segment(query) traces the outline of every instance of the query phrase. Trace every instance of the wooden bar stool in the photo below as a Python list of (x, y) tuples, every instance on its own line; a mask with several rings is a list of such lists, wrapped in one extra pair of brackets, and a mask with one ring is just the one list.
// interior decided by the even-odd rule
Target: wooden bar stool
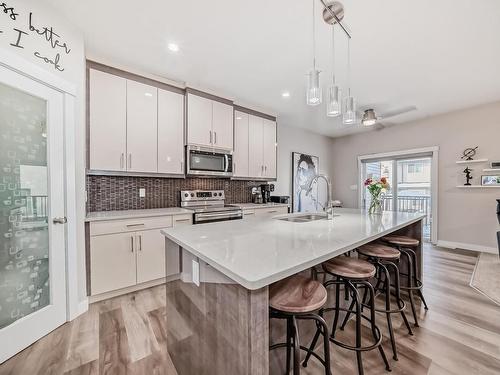
[(419, 246), (420, 242), (419, 240), (407, 236), (395, 235), (390, 235), (382, 238), (386, 242), (395, 247), (406, 257), (408, 266), (407, 267), (406, 273), (400, 271), (400, 275), (406, 276), (408, 278), (408, 282), (406, 286), (401, 286), (401, 289), (407, 291), (409, 296), (412, 313), (414, 318), (415, 326), (418, 327), (418, 317), (415, 305), (413, 292), (416, 291), (423, 303), (426, 310), (429, 310), (422, 292), (423, 282), (418, 277), (417, 257), (415, 252), (412, 248)]
[[(324, 284), (326, 288), (331, 285), (335, 285), (335, 306), (330, 308), (323, 308), (318, 312), (322, 316), (329, 311), (334, 311), (334, 317), (330, 340), (335, 344), (345, 349), (352, 350), (356, 352), (358, 366), (358, 372), (360, 375), (364, 374), (362, 359), (362, 352), (371, 350), (378, 348), (386, 367), (386, 371), (392, 371), (382, 346), (382, 336), (379, 329), (376, 325), (375, 296), (375, 291), (369, 280), (375, 276), (376, 270), (375, 266), (366, 261), (352, 257), (345, 257), (341, 256), (324, 263), (323, 264), (323, 269), (334, 278), (328, 281)], [(335, 335), (339, 318), (340, 311), (355, 314), (356, 328), (356, 342), (355, 346), (347, 344), (336, 339)], [(363, 346), (362, 341), (362, 319), (369, 321), (374, 342), (369, 345)], [(340, 285), (345, 285), (353, 300), (351, 307), (347, 309), (340, 306)], [(367, 305), (370, 309), (370, 316), (364, 316), (362, 313), (362, 303), (358, 289), (367, 289), (370, 298)], [(313, 339), (310, 350), (314, 349), (316, 343)], [(310, 355), (305, 357), (304, 366), (306, 366)]]
[[(388, 327), (393, 353), (393, 359), (397, 361), (398, 359), (395, 336), (392, 324), (392, 319), (391, 315), (397, 313), (401, 315), (410, 335), (414, 335), (405, 313), (406, 308), (406, 304), (401, 297), (400, 288), (400, 283), (399, 270), (396, 262), (398, 262), (401, 254), (399, 250), (380, 243), (370, 243), (357, 248), (358, 254), (368, 257), (368, 261), (376, 267), (377, 271), (377, 281), (375, 287), (376, 297), (382, 292), (385, 296), (385, 309), (374, 309), (378, 312), (385, 313), (386, 315)], [(397, 308), (391, 307), (391, 286), (394, 286), (394, 292), (396, 300)], [(367, 294), (366, 291), (363, 297), (363, 306), (365, 303)], [(391, 283), (391, 273), (391, 269), (394, 277), (394, 283)], [(345, 323), (349, 317), (346, 317)]]
[[(270, 318), (282, 319), (286, 319), (287, 325), (287, 331), (286, 342), (271, 345), (270, 350), (282, 347), (286, 347), (286, 374), (290, 374), (290, 366), (291, 352), (293, 348), (293, 375), (300, 375), (300, 350), (306, 351), (308, 357), (313, 356), (321, 362), (325, 369), (325, 375), (331, 375), (330, 360), (329, 336), (326, 322), (321, 316), (313, 312), (323, 307), (327, 299), (327, 292), (324, 286), (317, 281), (299, 275), (295, 275), (269, 286), (269, 295)], [(317, 329), (314, 337), (316, 341), (321, 334), (324, 338), (324, 358), (321, 358), (318, 354), (314, 352), (314, 348), (308, 348), (300, 345), (297, 320), (313, 320), (316, 324)]]

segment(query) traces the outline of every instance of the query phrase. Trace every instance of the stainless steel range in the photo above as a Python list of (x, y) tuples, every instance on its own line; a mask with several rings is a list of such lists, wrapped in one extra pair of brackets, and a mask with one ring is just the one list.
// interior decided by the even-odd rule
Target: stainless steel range
[(233, 205), (225, 205), (225, 195), (223, 190), (214, 190), (206, 191), (197, 190), (193, 191), (181, 191), (181, 207), (194, 210), (193, 223), (196, 224), (221, 221), (243, 219), (243, 214), (241, 208)]

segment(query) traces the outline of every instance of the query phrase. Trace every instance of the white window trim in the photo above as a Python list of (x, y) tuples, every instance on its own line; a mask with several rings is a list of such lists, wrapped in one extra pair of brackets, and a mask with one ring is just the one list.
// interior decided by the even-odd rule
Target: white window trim
[(439, 180), (438, 178), (439, 146), (432, 146), (430, 147), (412, 149), (372, 154), (362, 155), (358, 156), (358, 207), (361, 208), (363, 203), (361, 198), (364, 187), (363, 182), (364, 177), (363, 174), (363, 161), (371, 159), (378, 159), (398, 157), (407, 155), (422, 154), (427, 153), (432, 154), (431, 179), (431, 193), (432, 197), (431, 206), (432, 215), (431, 232), (431, 244), (437, 244), (438, 240), (438, 186)]

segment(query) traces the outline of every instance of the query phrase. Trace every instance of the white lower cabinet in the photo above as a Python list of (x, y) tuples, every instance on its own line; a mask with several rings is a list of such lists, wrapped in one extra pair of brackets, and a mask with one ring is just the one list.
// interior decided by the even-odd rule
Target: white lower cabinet
[(91, 292), (92, 296), (134, 286), (174, 275), (179, 274), (180, 270), (179, 251), (171, 250), (165, 256), (165, 237), (161, 234), (161, 230), (173, 226), (192, 225), (192, 214), (181, 215), (139, 219), (115, 220), (100, 222), (94, 222), (90, 224), (90, 270)]
[(136, 260), (134, 238), (134, 233), (118, 233), (92, 237), (90, 242), (91, 256), (91, 294), (95, 295), (135, 285), (136, 283)]

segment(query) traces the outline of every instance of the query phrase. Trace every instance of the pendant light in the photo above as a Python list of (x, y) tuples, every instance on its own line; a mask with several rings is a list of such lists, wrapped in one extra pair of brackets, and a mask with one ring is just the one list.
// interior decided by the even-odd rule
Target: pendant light
[(322, 92), (320, 82), (320, 71), (316, 69), (316, 58), (315, 54), (316, 50), (315, 25), (315, 4), (316, 0), (312, 0), (313, 6), (312, 5), (313, 18), (312, 16), (313, 22), (312, 28), (313, 30), (313, 68), (309, 71), (307, 79), (307, 83), (306, 102), (308, 105), (315, 106), (321, 104), (322, 100)]
[(351, 96), (351, 63), (350, 42), (350, 38), (347, 39), (348, 45), (347, 47), (348, 51), (348, 70), (347, 74), (348, 82), (348, 96), (344, 100), (343, 124), (350, 125), (356, 123), (356, 103), (354, 97)]
[(335, 117), (339, 116), (342, 112), (341, 107), (341, 92), (340, 87), (336, 85), (335, 72), (335, 26), (333, 23), (332, 28), (332, 80), (331, 84), (328, 89), (327, 96), (327, 116), (331, 117)]

